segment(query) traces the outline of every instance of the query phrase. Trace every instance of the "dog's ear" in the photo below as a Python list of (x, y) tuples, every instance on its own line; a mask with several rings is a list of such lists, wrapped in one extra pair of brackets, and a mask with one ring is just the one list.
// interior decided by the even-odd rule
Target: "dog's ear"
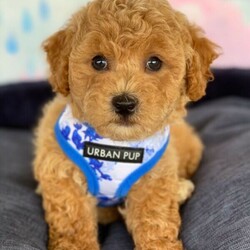
[(186, 84), (186, 92), (191, 101), (195, 101), (201, 98), (205, 93), (206, 87), (208, 81), (213, 81), (214, 77), (210, 69), (211, 64), (219, 55), (217, 51), (219, 47), (214, 43), (205, 37), (204, 38), (204, 33), (198, 26), (193, 26), (189, 24), (188, 26), (188, 30), (191, 38), (189, 50), (189, 58), (187, 59)]
[(42, 44), (44, 50), (47, 54), (47, 60), (50, 66), (50, 76), (49, 80), (52, 86), (54, 91), (58, 91), (66, 97), (69, 93), (68, 72), (69, 56), (71, 52), (73, 34), (68, 27), (64, 29), (57, 32), (46, 40)]

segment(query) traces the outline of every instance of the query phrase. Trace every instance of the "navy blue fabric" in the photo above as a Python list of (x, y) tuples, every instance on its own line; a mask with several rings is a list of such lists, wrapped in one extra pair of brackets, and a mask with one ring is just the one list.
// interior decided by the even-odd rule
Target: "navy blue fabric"
[(214, 82), (209, 83), (206, 92), (206, 96), (205, 96), (197, 103), (194, 105), (199, 105), (199, 103), (202, 103), (207, 101), (229, 96), (236, 96), (250, 99), (250, 69), (215, 69), (213, 70), (215, 78)]
[(51, 99), (54, 95), (49, 84), (45, 80), (40, 82), (20, 83), (0, 86), (0, 127), (29, 128), (35, 126), (37, 122), (38, 118), (41, 114), (41, 108), (47, 101)]

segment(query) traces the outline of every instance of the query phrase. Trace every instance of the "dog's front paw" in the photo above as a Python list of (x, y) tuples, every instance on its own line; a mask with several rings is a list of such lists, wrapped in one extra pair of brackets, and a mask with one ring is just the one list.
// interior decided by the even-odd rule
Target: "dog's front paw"
[(139, 246), (136, 246), (135, 250), (183, 250), (183, 246), (181, 241), (177, 241), (171, 242), (168, 240), (163, 239), (161, 240), (157, 240), (149, 242), (144, 244), (140, 244)]
[(69, 241), (65, 239), (60, 239), (56, 240), (50, 240), (49, 243), (48, 250), (98, 250), (100, 249), (97, 242), (92, 242), (94, 243), (88, 242), (87, 241), (83, 244), (79, 244), (79, 242), (75, 242)]
[(179, 204), (183, 204), (192, 194), (194, 190), (194, 188), (195, 188), (193, 183), (192, 182), (192, 181), (185, 179), (181, 179), (180, 178), (179, 183), (178, 198)]

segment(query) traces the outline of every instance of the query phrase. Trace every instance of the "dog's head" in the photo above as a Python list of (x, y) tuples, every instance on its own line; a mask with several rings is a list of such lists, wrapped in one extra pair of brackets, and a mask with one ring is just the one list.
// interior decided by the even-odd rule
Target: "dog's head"
[(190, 100), (196, 101), (204, 95), (207, 82), (213, 78), (210, 68), (210, 64), (217, 56), (216, 50), (217, 46), (206, 38), (198, 27), (190, 24), (182, 14), (172, 9), (170, 5), (164, 0), (95, 0), (75, 14), (64, 29), (59, 31), (44, 42), (44, 47), (51, 70), (50, 81), (54, 89), (64, 95), (69, 97), (74, 115), (79, 119), (92, 125), (100, 135), (119, 140), (131, 140), (144, 138), (154, 133), (166, 125), (181, 117), (185, 114), (185, 104)]

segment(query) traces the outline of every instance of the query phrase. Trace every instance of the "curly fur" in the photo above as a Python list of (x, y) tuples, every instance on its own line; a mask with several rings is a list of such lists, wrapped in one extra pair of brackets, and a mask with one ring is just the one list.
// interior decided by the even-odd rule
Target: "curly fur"
[[(218, 56), (215, 44), (206, 38), (200, 28), (190, 24), (184, 15), (174, 9), (164, 0), (94, 0), (75, 14), (64, 28), (47, 39), (43, 44), (51, 70), (50, 81), (54, 90), (58, 92), (58, 96), (44, 109), (44, 116), (36, 132), (36, 157), (34, 163), (34, 174), (39, 183), (39, 189), (43, 197), (43, 203), (50, 232), (49, 249), (99, 249), (97, 238), (97, 222), (108, 223), (117, 219), (122, 215), (129, 231), (132, 235), (137, 249), (163, 250), (184, 249), (178, 237), (180, 225), (179, 207), (192, 193), (194, 186), (188, 178), (194, 173), (200, 161), (203, 147), (200, 140), (193, 130), (183, 119), (186, 113), (185, 105), (191, 100), (199, 100), (205, 93), (207, 81), (212, 80), (213, 76), (209, 68), (213, 60)], [(133, 186), (128, 195), (123, 208), (96, 208), (96, 199), (88, 193), (86, 180), (83, 174), (62, 152), (55, 139), (53, 129), (55, 123), (67, 102), (71, 105), (74, 116), (81, 121), (85, 121), (92, 125), (100, 135), (116, 140), (139, 140), (151, 135), (169, 124), (171, 128), (171, 137), (169, 146), (163, 157), (156, 166)], [(139, 108), (131, 118), (132, 126), (125, 126), (120, 123), (119, 118), (111, 108), (111, 97), (124, 92), (131, 93), (139, 99)], [(109, 70), (102, 72), (95, 71), (91, 66), (92, 57), (100, 54), (105, 55), (109, 62)], [(150, 56), (158, 56), (163, 62), (163, 68), (157, 72), (148, 72), (145, 68), (145, 63)]]

